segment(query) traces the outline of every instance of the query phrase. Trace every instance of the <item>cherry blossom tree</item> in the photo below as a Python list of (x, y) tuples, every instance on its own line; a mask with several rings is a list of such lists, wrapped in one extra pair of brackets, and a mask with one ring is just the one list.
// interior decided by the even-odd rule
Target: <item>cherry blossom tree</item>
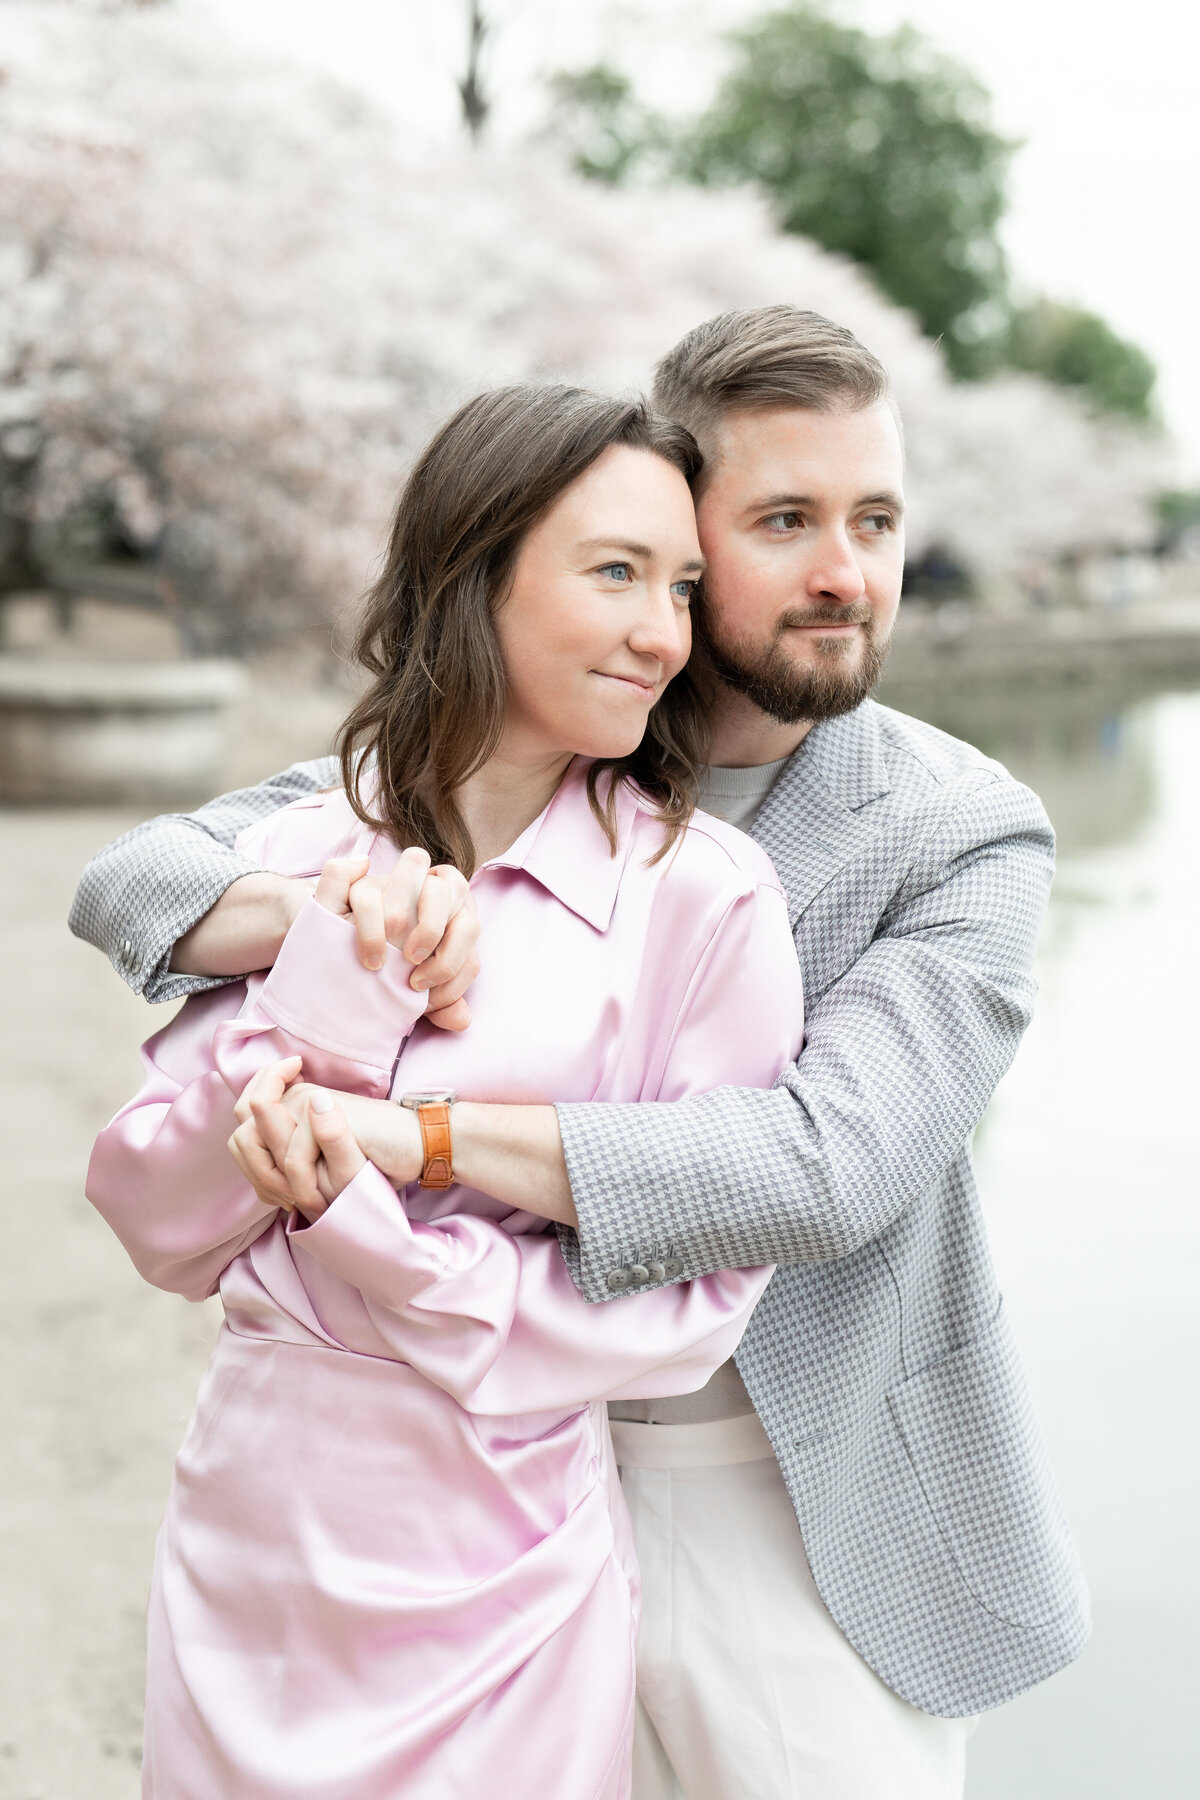
[(1137, 544), (1151, 536), (1146, 497), (1162, 484), (1161, 456), (1142, 433), (1093, 421), (1070, 397), (1026, 377), (963, 387), (950, 382), (936, 349), (849, 264), (774, 228), (762, 203), (747, 192), (611, 190), (574, 176), (550, 148), (423, 155), (356, 93), (222, 41), (211, 20), (180, 5), (127, 8), (92, 0), (0, 0), (0, 470), (12, 561), (84, 508), (106, 508), (126, 540), (155, 557), (196, 647), (243, 647), (327, 628), (365, 583), (399, 480), (434, 419), (484, 383), (546, 376), (627, 389), (645, 384), (655, 358), (685, 329), (721, 309), (785, 300), (826, 312), (851, 327), (889, 365), (906, 422), (916, 551), (936, 542), (985, 583), (1006, 578), (1031, 558)]

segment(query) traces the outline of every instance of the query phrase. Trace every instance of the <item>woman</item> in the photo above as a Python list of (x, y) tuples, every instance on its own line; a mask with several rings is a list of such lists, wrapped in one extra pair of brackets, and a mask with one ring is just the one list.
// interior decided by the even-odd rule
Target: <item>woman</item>
[[(471, 401), (433, 438), (400, 499), (386, 567), (369, 603), (358, 651), (374, 679), (342, 732), (345, 790), (298, 802), (244, 839), (267, 868), (323, 876), (269, 975), (195, 999), (145, 1048), (146, 1085), (98, 1139), (87, 1188), (150, 1281), (199, 1299), (219, 1289), (227, 1317), (178, 1461), (157, 1555), (150, 1611), (145, 1792), (162, 1800), (446, 1800), (450, 1796), (617, 1800), (627, 1793), (638, 1579), (602, 1401), (696, 1389), (730, 1355), (771, 1272), (764, 1267), (675, 1283), (672, 1245), (629, 1277), (649, 1290), (612, 1307), (584, 1304), (544, 1223), (438, 1175), (430, 1120), (391, 1102), (435, 1089), (490, 1100), (674, 1099), (727, 1082), (767, 1086), (798, 1049), (799, 976), (783, 898), (769, 861), (739, 832), (691, 813), (699, 718), (686, 678), (690, 598), (702, 566), (690, 496), (700, 457), (688, 434), (631, 404), (564, 389), (513, 388)], [(346, 914), (354, 878), (383, 875), (411, 845), (470, 874), (487, 952), (462, 1035), (431, 1030), (398, 951), (377, 975), (361, 969)], [(226, 1149), (240, 1098), (239, 1154), (248, 1168), (256, 1097), (296, 1118), (293, 1205), (265, 1209)]]

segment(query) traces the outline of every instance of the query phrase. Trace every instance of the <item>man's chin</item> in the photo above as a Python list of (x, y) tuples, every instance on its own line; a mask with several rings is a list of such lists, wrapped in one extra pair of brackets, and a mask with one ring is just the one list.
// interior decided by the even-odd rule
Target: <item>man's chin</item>
[(769, 717), (781, 724), (819, 723), (854, 711), (870, 694), (880, 677), (889, 645), (869, 638), (854, 639), (840, 636), (816, 640), (802, 657), (788, 653), (781, 642), (755, 664), (745, 659), (744, 653), (726, 654), (709, 645), (708, 650), (714, 673), (726, 686), (739, 693)]

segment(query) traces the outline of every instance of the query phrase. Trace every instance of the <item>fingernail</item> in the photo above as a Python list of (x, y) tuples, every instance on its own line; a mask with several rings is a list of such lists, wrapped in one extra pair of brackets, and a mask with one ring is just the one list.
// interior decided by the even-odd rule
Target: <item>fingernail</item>
[(413, 976), (410, 981), (410, 987), (415, 991), (422, 991), (429, 985), (427, 977), (418, 973)]
[(378, 971), (383, 967), (384, 959), (382, 956), (371, 956), (366, 959), (365, 966), (372, 971)]
[(314, 1091), (310, 1097), (310, 1106), (312, 1111), (318, 1113), (327, 1113), (334, 1109), (334, 1101), (328, 1092), (319, 1089)]
[(408, 960), (414, 964), (419, 964), (425, 961), (430, 953), (422, 949), (417, 949), (408, 956)]

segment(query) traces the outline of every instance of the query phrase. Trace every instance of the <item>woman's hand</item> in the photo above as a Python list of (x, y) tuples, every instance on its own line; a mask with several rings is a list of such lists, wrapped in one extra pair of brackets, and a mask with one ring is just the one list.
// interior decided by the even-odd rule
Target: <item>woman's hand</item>
[(239, 1124), (229, 1141), (230, 1153), (265, 1205), (299, 1211), (311, 1221), (319, 1216), (370, 1159), (398, 1187), (417, 1179), (424, 1159), (420, 1130), (416, 1115), (388, 1101), (318, 1088), (301, 1080), (301, 1059), (296, 1056), (268, 1066), (253, 1076), (234, 1108)]
[(357, 935), (359, 958), (367, 969), (381, 969), (389, 943), (415, 967), (409, 984), (417, 991), (429, 989), (428, 1020), (441, 1029), (458, 1031), (470, 1024), (470, 1011), (462, 997), (481, 968), (476, 948), (481, 923), (466, 878), (451, 865), (432, 866), (427, 852), (414, 846), (404, 851), (384, 881), (371, 876), (366, 856), (333, 859), (325, 864), (314, 897), (329, 911), (352, 920)]

